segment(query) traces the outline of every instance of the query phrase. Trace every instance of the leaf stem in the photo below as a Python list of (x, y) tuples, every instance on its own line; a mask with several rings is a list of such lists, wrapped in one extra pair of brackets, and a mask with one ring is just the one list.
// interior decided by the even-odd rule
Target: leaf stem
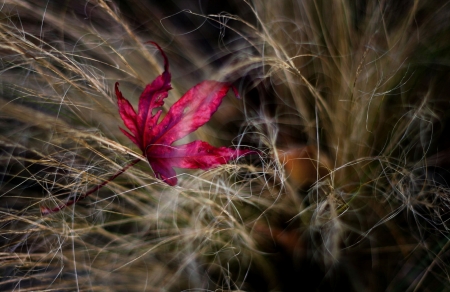
[(123, 173), (128, 169), (138, 163), (142, 159), (136, 159), (131, 162), (131, 163), (124, 167), (112, 176), (107, 180), (87, 191), (87, 192), (73, 200), (71, 200), (67, 202), (52, 209), (47, 207), (41, 206), (41, 212), (42, 216), (45, 216), (59, 211), (78, 202), (78, 201), (82, 200), (91, 194), (95, 192), (110, 182)]

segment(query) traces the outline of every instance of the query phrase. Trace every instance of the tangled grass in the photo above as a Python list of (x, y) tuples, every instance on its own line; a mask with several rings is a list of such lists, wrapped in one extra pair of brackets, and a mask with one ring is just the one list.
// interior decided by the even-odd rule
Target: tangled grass
[[(142, 1), (103, 1), (72, 2), (5, 0), (0, 9), (0, 124), (0, 290), (5, 291), (243, 291), (343, 290), (356, 291), (444, 291), (450, 289), (448, 225), (450, 190), (447, 184), (449, 160), (448, 118), (450, 109), (448, 101), (450, 50), (449, 2), (417, 1), (258, 1), (236, 0), (220, 4), (173, 2), (153, 5)], [(134, 158), (145, 160), (118, 130), (121, 124), (112, 90), (114, 82), (120, 81), (123, 93), (135, 101), (140, 91), (163, 70), (155, 49), (144, 44), (150, 39), (159, 43), (170, 57), (173, 79), (168, 106), (190, 87), (204, 79), (233, 81), (244, 100), (226, 98), (212, 120), (189, 138), (206, 140), (214, 145), (242, 145), (258, 148), (264, 154), (244, 159), (207, 171), (179, 172), (179, 186), (171, 187), (154, 178), (148, 164), (140, 163), (84, 201), (49, 216), (40, 216), (40, 206), (53, 207), (77, 196), (106, 179)]]

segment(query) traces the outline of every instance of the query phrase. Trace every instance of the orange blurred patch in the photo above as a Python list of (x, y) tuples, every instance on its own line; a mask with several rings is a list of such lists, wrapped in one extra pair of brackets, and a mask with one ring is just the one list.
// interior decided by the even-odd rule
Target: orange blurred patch
[(278, 154), (280, 158), (280, 162), (284, 165), (284, 169), (289, 182), (297, 189), (303, 189), (308, 188), (312, 185), (319, 179), (319, 180), (329, 174), (330, 170), (328, 159), (324, 153), (318, 153), (316, 147), (312, 146), (298, 146), (300, 147), (295, 147), (285, 150), (280, 150)]

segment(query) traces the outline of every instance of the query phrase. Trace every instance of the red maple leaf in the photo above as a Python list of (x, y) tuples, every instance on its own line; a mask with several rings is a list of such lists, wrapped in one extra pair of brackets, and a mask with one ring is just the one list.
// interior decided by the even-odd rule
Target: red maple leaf
[[(163, 119), (158, 123), (162, 110), (152, 113), (155, 108), (163, 106), (164, 100), (168, 95), (168, 91), (172, 88), (170, 83), (171, 77), (167, 56), (156, 42), (149, 42), (156, 46), (164, 58), (164, 72), (151, 83), (146, 86), (139, 99), (138, 114), (126, 98), (125, 99), (119, 89), (119, 83), (115, 83), (115, 91), (118, 102), (119, 112), (124, 123), (130, 132), (123, 129), (120, 130), (135, 144), (140, 148), (153, 170), (156, 176), (173, 187), (177, 182), (176, 173), (173, 168), (200, 169), (206, 170), (225, 163), (240, 156), (252, 153), (260, 153), (253, 150), (242, 150), (223, 147), (214, 147), (206, 142), (197, 140), (183, 145), (172, 145), (177, 141), (194, 131), (206, 123), (218, 108), (230, 88), (239, 97), (237, 91), (230, 83), (207, 80), (198, 84), (186, 92), (169, 110)], [(136, 159), (109, 178), (78, 197), (52, 209), (41, 205), (41, 215), (47, 215), (61, 210), (80, 201), (104, 186), (141, 160)]]
[(207, 80), (198, 84), (186, 92), (170, 109), (163, 119), (158, 123), (162, 110), (152, 114), (154, 109), (163, 105), (171, 86), (171, 76), (167, 57), (159, 45), (154, 42), (150, 42), (158, 48), (164, 59), (164, 72), (151, 83), (146, 86), (139, 99), (138, 113), (123, 96), (119, 89), (119, 84), (115, 83), (115, 90), (118, 101), (119, 112), (124, 123), (130, 132), (120, 129), (130, 140), (140, 148), (153, 170), (156, 176), (172, 186), (177, 183), (176, 173), (173, 167), (189, 169), (201, 169), (206, 170), (226, 163), (230, 160), (256, 151), (235, 149), (224, 147), (215, 147), (203, 141), (196, 141), (183, 145), (176, 146), (172, 144), (199, 128), (207, 122), (218, 108), (222, 100), (231, 88), (239, 98), (237, 91), (230, 83)]

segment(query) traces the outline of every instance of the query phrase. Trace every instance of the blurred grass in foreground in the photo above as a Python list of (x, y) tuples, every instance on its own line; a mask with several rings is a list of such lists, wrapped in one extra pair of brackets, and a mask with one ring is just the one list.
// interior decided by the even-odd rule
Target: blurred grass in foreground
[[(0, 227), (0, 291), (33, 291), (37, 290), (160, 291), (203, 290), (236, 291), (342, 290), (357, 291), (444, 291), (450, 289), (448, 228), (449, 208), (449, 124), (450, 6), (448, 2), (420, 1), (229, 1), (222, 5), (215, 2), (173, 1), (158, 5), (143, 1), (67, 1), (65, 5), (55, 1), (6, 1), (0, 10), (0, 124)], [(178, 186), (172, 188), (154, 178), (148, 164), (141, 163), (89, 198), (52, 216), (41, 217), (39, 205), (53, 206), (79, 195), (140, 155), (118, 128), (121, 124), (112, 87), (119, 80), (123, 92), (135, 106), (142, 88), (163, 70), (160, 57), (153, 47), (144, 45), (147, 40), (157, 41), (169, 56), (173, 82), (165, 110), (189, 88), (205, 79), (234, 81), (244, 100), (227, 97), (211, 121), (194, 134), (216, 146), (244, 145), (259, 148), (265, 155), (246, 159), (208, 171), (180, 173)]]

